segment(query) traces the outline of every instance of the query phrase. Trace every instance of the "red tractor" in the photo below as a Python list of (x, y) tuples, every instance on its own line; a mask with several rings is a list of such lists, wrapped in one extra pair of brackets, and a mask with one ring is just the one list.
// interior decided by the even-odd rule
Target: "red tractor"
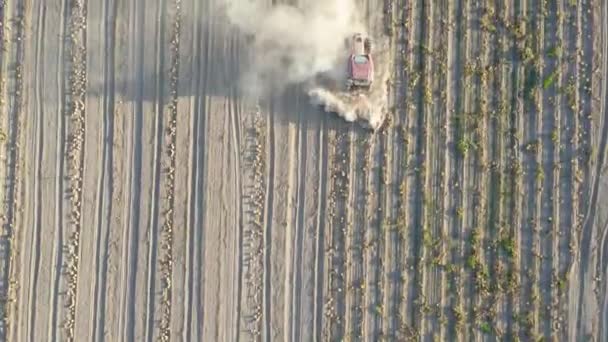
[(348, 76), (346, 84), (348, 90), (353, 91), (359, 89), (367, 91), (371, 88), (374, 76), (374, 63), (371, 55), (372, 45), (370, 38), (366, 37), (364, 38), (362, 34), (358, 33), (352, 37), (351, 46), (351, 52), (348, 61), (348, 67), (347, 72)]

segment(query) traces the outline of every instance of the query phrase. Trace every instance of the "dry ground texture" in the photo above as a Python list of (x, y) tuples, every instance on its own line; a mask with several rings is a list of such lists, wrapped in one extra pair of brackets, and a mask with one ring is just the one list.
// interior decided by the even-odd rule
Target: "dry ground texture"
[(0, 341), (141, 341), (164, 340), (220, 341), (497, 340), (608, 341), (608, 176), (605, 163), (608, 134), (606, 73), (608, 5), (602, 0), (453, 0), (357, 0), (370, 33), (389, 36), (391, 49), (390, 115), (385, 126), (376, 134), (312, 106), (298, 85), (256, 99), (244, 98), (235, 83), (250, 55), (247, 38), (218, 17), (208, 16), (220, 0), (0, 0), (0, 172), (1, 186), (0, 285)]

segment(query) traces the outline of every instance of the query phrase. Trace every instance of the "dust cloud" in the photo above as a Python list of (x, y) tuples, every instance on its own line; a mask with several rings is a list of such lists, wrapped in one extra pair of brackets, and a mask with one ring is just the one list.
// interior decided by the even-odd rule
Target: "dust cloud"
[[(251, 38), (252, 56), (240, 81), (241, 88), (244, 92), (254, 95), (268, 94), (279, 91), (290, 85), (300, 84), (304, 86), (312, 104), (321, 106), (327, 112), (335, 113), (349, 121), (361, 120), (373, 129), (378, 129), (384, 120), (386, 108), (387, 50), (381, 34), (368, 33), (362, 19), (361, 12), (356, 6), (354, 0), (313, 0), (300, 5), (271, 5), (258, 0), (225, 0), (224, 9), (230, 24)], [(375, 78), (371, 92), (355, 94), (347, 92), (345, 88), (347, 61), (349, 51), (348, 40), (356, 31), (370, 36), (374, 42), (373, 56), (375, 65)]]

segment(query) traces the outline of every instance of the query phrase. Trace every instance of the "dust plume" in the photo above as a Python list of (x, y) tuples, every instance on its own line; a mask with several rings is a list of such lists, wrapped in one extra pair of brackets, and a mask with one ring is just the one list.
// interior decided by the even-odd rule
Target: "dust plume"
[[(349, 49), (347, 41), (356, 32), (367, 34), (360, 11), (356, 6), (354, 0), (312, 0), (300, 5), (272, 5), (263, 3), (259, 0), (225, 0), (225, 12), (230, 23), (251, 38), (252, 56), (240, 81), (242, 91), (260, 95), (280, 91), (289, 85), (300, 84), (304, 85), (312, 103), (322, 106), (328, 112), (335, 112), (349, 121), (363, 119), (373, 128), (378, 128), (382, 120), (386, 99), (384, 88), (385, 78), (384, 66), (379, 63), (382, 50), (372, 53), (376, 66), (376, 78), (372, 93), (355, 96), (344, 91), (346, 65)], [(320, 82), (320, 76), (324, 79), (331, 82)], [(370, 35), (374, 41), (380, 38)]]

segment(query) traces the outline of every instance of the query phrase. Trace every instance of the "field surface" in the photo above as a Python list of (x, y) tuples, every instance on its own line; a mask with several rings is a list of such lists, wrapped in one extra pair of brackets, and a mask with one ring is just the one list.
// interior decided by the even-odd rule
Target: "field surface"
[(389, 37), (391, 49), (390, 114), (386, 125), (376, 134), (311, 105), (299, 85), (259, 98), (243, 97), (235, 82), (251, 57), (247, 38), (213, 13), (221, 6), (220, 0), (0, 0), (0, 256), (0, 341), (378, 341), (435, 340), (608, 341), (608, 201), (607, 140), (608, 4), (599, 0), (457, 0), (451, 1), (357, 0), (370, 33)]

